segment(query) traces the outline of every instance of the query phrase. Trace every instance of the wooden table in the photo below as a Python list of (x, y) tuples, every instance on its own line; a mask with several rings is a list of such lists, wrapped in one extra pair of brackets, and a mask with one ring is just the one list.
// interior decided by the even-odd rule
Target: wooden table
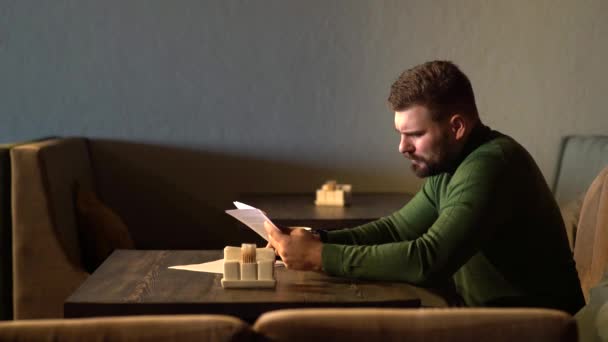
[(352, 204), (346, 207), (314, 206), (315, 194), (246, 194), (241, 196), (242, 201), (266, 212), (275, 223), (287, 226), (306, 226), (315, 228), (332, 229), (354, 227), (390, 214), (400, 209), (412, 198), (412, 194), (404, 193), (352, 193)]
[(331, 277), (319, 273), (295, 271), (279, 267), (274, 270), (277, 283), (276, 289), (223, 289), (220, 284), (222, 274), (205, 273), (168, 269), (169, 266), (200, 263), (222, 258), (222, 251), (199, 251), (117, 250), (64, 302), (64, 317), (83, 317), (151, 314), (184, 314), (205, 313), (234, 315), (252, 323), (261, 314), (267, 311), (286, 308), (319, 307), (420, 307), (420, 300), (410, 285), (402, 283), (360, 281)]

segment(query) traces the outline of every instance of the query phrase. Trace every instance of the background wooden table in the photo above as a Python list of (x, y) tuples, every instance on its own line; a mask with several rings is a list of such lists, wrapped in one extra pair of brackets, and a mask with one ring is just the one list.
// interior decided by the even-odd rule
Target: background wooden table
[(304, 226), (327, 229), (350, 228), (388, 215), (400, 209), (412, 198), (412, 194), (404, 193), (353, 193), (352, 204), (346, 207), (314, 206), (315, 194), (246, 194), (241, 196), (240, 201), (265, 211), (275, 223), (287, 226)]
[(219, 259), (223, 256), (221, 251), (189, 251), (117, 250), (64, 302), (64, 317), (112, 316), (121, 315), (209, 313), (234, 315), (252, 323), (263, 312), (285, 308), (318, 307), (420, 307), (420, 301), (412, 286), (402, 283), (360, 281), (331, 277), (319, 273), (294, 271), (279, 267), (274, 270), (277, 283), (276, 289), (223, 289), (220, 284), (221, 274), (205, 273), (168, 269), (169, 266), (200, 263)]

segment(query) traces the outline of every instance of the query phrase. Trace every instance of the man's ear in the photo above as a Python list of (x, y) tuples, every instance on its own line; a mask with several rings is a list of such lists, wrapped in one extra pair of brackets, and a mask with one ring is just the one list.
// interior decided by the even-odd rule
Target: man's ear
[(454, 114), (450, 119), (449, 126), (450, 124), (450, 129), (453, 135), (456, 140), (460, 140), (464, 138), (468, 132), (469, 126), (467, 120), (460, 114)]

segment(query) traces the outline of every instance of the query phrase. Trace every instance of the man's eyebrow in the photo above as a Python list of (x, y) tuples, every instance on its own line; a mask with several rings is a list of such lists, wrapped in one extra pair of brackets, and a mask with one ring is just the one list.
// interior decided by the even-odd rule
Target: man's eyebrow
[(399, 129), (395, 128), (396, 131), (401, 134), (408, 135), (414, 135), (424, 133), (424, 130), (420, 129), (420, 130), (400, 131)]

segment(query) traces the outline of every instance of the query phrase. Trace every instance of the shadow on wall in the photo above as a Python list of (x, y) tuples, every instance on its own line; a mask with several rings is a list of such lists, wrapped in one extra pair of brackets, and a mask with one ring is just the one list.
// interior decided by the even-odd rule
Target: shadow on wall
[(295, 163), (246, 158), (183, 148), (110, 140), (90, 139), (90, 151), (98, 193), (103, 200), (122, 217), (129, 228), (138, 248), (147, 249), (185, 249), (222, 248), (227, 245), (239, 245), (243, 242), (255, 242), (263, 246), (263, 240), (250, 230), (223, 212), (233, 207), (232, 202), (242, 194), (256, 192), (302, 192), (311, 193), (330, 176), (344, 181), (357, 180), (380, 176), (371, 172), (357, 172), (353, 170), (337, 172), (328, 168), (312, 167)]

